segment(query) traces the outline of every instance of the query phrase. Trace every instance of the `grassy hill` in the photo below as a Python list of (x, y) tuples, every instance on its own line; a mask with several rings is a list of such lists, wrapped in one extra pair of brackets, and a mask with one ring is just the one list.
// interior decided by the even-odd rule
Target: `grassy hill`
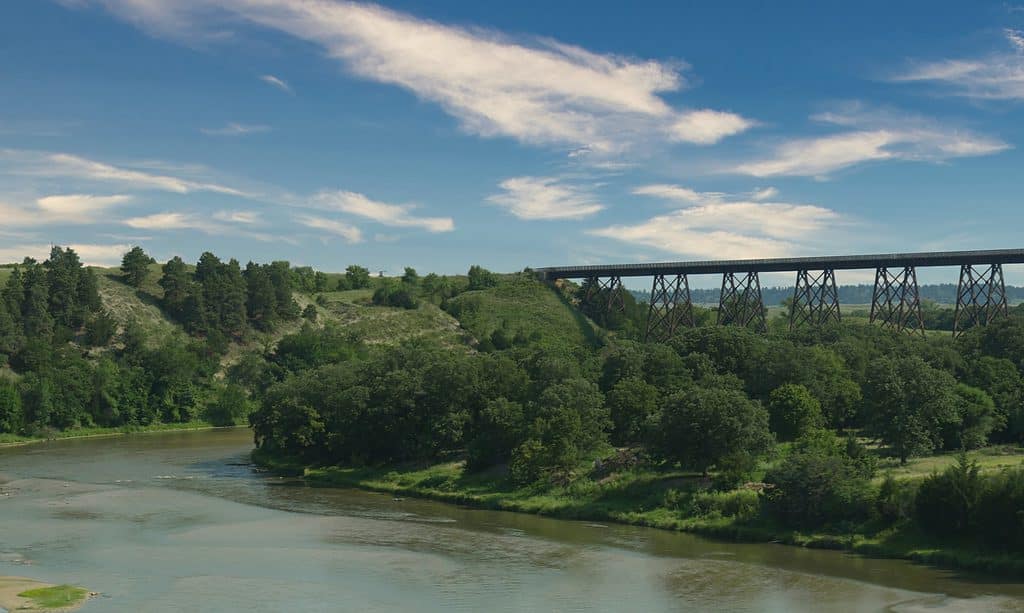
[(527, 275), (517, 274), (501, 277), (496, 287), (462, 293), (450, 300), (447, 309), (476, 339), (489, 338), (498, 328), (504, 328), (510, 338), (520, 331), (528, 335), (536, 333), (540, 335), (539, 343), (546, 346), (563, 345), (576, 346), (596, 343), (596, 327), (556, 291)]

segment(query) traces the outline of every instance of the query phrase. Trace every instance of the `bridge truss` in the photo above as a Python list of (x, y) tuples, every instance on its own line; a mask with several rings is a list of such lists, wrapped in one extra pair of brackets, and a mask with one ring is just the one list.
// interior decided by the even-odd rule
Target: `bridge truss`
[(541, 268), (534, 271), (544, 280), (584, 278), (585, 294), (582, 299), (588, 309), (612, 313), (625, 312), (623, 277), (653, 276), (653, 280), (647, 317), (646, 334), (647, 339), (662, 341), (671, 339), (680, 329), (696, 325), (689, 286), (689, 274), (721, 274), (722, 282), (716, 322), (721, 325), (736, 325), (765, 330), (767, 326), (759, 276), (761, 272), (796, 271), (796, 283), (789, 315), (789, 328), (827, 325), (842, 320), (835, 270), (876, 269), (870, 321), (899, 332), (924, 333), (924, 322), (917, 279), (917, 267), (960, 266), (953, 334), (957, 337), (969, 328), (988, 324), (1009, 313), (1003, 274), (1003, 264), (1024, 264), (1024, 249), (1002, 250), (764, 259)]

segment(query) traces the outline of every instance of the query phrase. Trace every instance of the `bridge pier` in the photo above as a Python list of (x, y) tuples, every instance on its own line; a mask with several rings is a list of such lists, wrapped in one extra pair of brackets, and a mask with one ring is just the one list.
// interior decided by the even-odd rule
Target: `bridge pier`
[(718, 325), (738, 325), (744, 327), (754, 326), (758, 331), (765, 331), (767, 327), (758, 272), (748, 272), (738, 276), (733, 272), (724, 272), (723, 277), (717, 320)]
[(815, 275), (806, 269), (797, 270), (797, 278), (790, 313), (790, 331), (804, 324), (819, 326), (833, 321), (837, 323), (841, 320), (840, 306), (834, 270), (827, 268)]
[(907, 330), (924, 334), (924, 326), (915, 267), (907, 265), (901, 268), (899, 272), (893, 273), (885, 266), (877, 267), (870, 318), (871, 322), (879, 321), (883, 327), (899, 332)]
[(692, 304), (687, 276), (680, 274), (670, 280), (666, 280), (666, 275), (660, 274), (654, 276), (650, 298), (645, 339), (663, 342), (672, 339), (680, 324), (692, 328), (694, 324)]
[(977, 269), (972, 265), (962, 265), (958, 285), (953, 334), (958, 337), (965, 330), (977, 325), (987, 325), (996, 318), (1008, 315), (1008, 308), (1003, 273), (1001, 264), (992, 264), (981, 270)]
[[(625, 310), (624, 290), (620, 276), (612, 276), (603, 281), (598, 277), (588, 277), (585, 282), (586, 292), (583, 300), (586, 305), (603, 309), (606, 313), (621, 312)], [(601, 300), (602, 304), (595, 304), (596, 300)]]

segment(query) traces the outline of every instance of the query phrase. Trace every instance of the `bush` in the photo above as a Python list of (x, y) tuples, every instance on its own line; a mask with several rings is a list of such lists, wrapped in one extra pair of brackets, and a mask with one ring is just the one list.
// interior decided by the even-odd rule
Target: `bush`
[(703, 491), (695, 493), (690, 502), (690, 508), (693, 515), (709, 518), (734, 518), (742, 521), (751, 520), (758, 516), (760, 508), (760, 496), (757, 491), (746, 489), (739, 489), (722, 492)]
[(1018, 552), (1024, 550), (1024, 469), (1003, 470), (1000, 474), (986, 478), (976, 509), (977, 520), (976, 524), (981, 537), (989, 544)]
[(898, 481), (889, 473), (881, 485), (875, 501), (875, 510), (880, 519), (889, 524), (908, 521), (914, 518), (917, 487), (913, 481)]
[(982, 491), (982, 484), (977, 463), (969, 460), (965, 454), (961, 453), (956, 464), (948, 468), (941, 474), (932, 474), (923, 481), (918, 490), (915, 502), (915, 517), (923, 529), (936, 535), (943, 536), (963, 535), (973, 527), (975, 514)]
[(206, 406), (205, 417), (210, 423), (216, 426), (227, 426), (234, 425), (237, 419), (247, 416), (250, 412), (252, 407), (242, 388), (232, 383), (217, 390), (216, 394)]
[(543, 473), (545, 451), (542, 443), (535, 439), (529, 439), (513, 451), (509, 468), (509, 477), (514, 484), (522, 486), (534, 483), (539, 480)]
[(816, 430), (798, 440), (792, 451), (780, 465), (766, 473), (765, 482), (773, 486), (767, 497), (767, 510), (784, 525), (792, 528), (811, 529), (835, 522), (864, 520), (868, 515), (872, 499), (869, 482), (873, 471), (872, 467), (849, 454), (844, 443), (832, 431)]

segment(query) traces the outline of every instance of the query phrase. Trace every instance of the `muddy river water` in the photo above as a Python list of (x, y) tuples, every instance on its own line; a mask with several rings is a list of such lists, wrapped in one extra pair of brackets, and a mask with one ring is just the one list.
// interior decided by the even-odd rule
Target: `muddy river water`
[(782, 546), (725, 543), (659, 530), (547, 519), (524, 515), (476, 510), (344, 489), (316, 488), (256, 471), (248, 461), (252, 435), (243, 429), (69, 440), (0, 449), (0, 575), (22, 576), (54, 583), (72, 583), (103, 593), (80, 611), (855, 611), (1024, 611), (1024, 585), (965, 576), (913, 564)]

